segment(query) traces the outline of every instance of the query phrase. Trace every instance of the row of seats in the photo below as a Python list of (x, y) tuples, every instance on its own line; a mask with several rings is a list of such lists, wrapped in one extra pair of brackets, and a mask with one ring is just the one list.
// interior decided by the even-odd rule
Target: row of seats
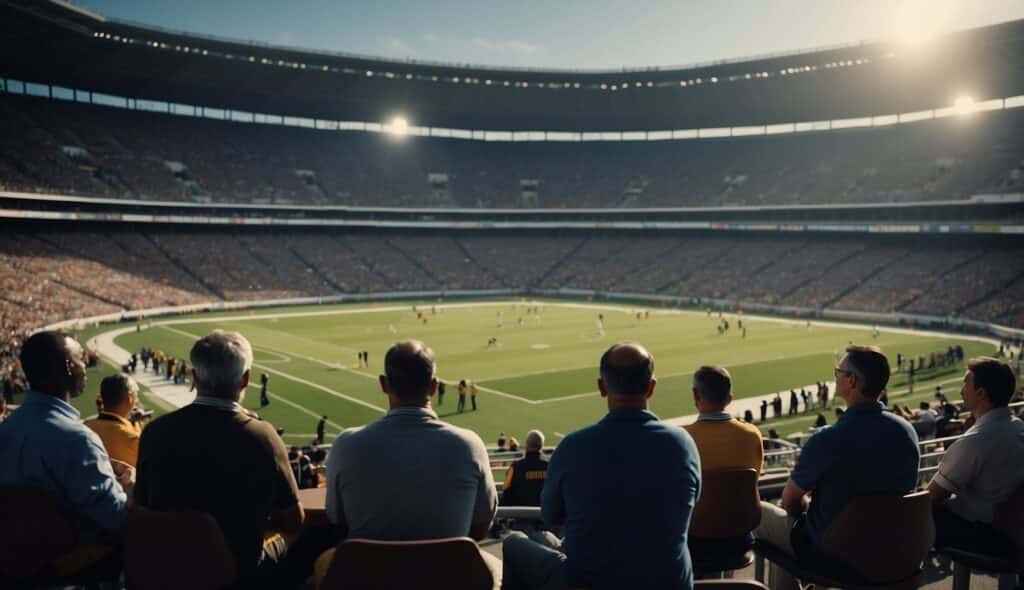
[[(1024, 114), (1020, 109), (975, 114), (970, 120), (946, 119), (882, 129), (688, 141), (646, 142), (485, 142), (409, 137), (401, 141), (385, 136), (238, 123), (87, 105), (0, 93), (0, 187), (159, 200), (210, 199), (227, 202), (327, 203), (369, 206), (564, 207), (613, 207), (712, 206), (889, 202), (962, 198), (976, 193), (1021, 191), (1024, 141), (1012, 130), (1020, 128)], [(432, 187), (430, 175), (444, 175), (448, 180)], [(536, 189), (522, 190), (521, 180), (536, 181)]]

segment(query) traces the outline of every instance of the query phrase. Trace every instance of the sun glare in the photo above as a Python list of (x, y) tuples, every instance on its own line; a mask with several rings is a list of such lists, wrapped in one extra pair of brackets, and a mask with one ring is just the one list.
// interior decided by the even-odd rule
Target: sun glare
[(403, 136), (407, 135), (409, 128), (408, 121), (403, 117), (394, 117), (390, 122), (386, 129), (390, 133), (397, 136)]
[(959, 115), (966, 115), (975, 111), (975, 101), (969, 96), (964, 95), (957, 97), (954, 103), (954, 110)]

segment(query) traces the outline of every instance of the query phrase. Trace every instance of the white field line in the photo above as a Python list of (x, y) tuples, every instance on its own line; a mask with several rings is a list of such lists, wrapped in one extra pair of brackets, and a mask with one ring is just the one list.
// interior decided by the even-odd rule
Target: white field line
[[(407, 305), (370, 308), (343, 309), (326, 311), (293, 312), (195, 319), (179, 319), (154, 322), (154, 326), (166, 327), (173, 324), (206, 323), (300, 317), (340, 315), (402, 311), (412, 309)], [(879, 331), (884, 332), (920, 336), (944, 337), (973, 340), (996, 345), (997, 341), (986, 337), (879, 326)], [(544, 307), (557, 307), (619, 312), (632, 315), (638, 306), (585, 304), (546, 301), (532, 304)], [(594, 392), (537, 400), (531, 400), (509, 393), (477, 385), (479, 389), (534, 405), (574, 399), (595, 394)], [(450, 309), (520, 305), (519, 301), (496, 301), (492, 302), (478, 302), (436, 305), (437, 309)], [(722, 316), (803, 326), (808, 321), (748, 314), (740, 315), (729, 313)], [(868, 330), (869, 325), (826, 321), (812, 321), (810, 325), (837, 328), (861, 327)], [(372, 378), (377, 377), (339, 365), (308, 357), (302, 358)], [(706, 316), (706, 312), (695, 310), (656, 310), (656, 312), (669, 312), (680, 315)], [(537, 372), (486, 380), (507, 379), (562, 371), (566, 369), (554, 369)], [(690, 371), (666, 375), (662, 378), (688, 375)], [(773, 359), (764, 359), (742, 364), (765, 362)], [(571, 370), (588, 367), (578, 367)], [(268, 350), (275, 350), (264, 346)]]
[[(306, 414), (318, 421), (321, 419), (322, 415), (312, 411), (305, 407), (281, 396), (271, 393), (268, 388), (268, 397), (286, 404), (301, 412)], [(333, 427), (343, 431), (344, 427), (329, 420), (326, 422)], [(259, 391), (260, 387), (251, 383), (248, 387)]]
[(562, 433), (558, 432), (553, 432), (554, 435), (560, 438), (565, 438), (566, 435)]
[[(261, 364), (253, 363), (253, 367), (258, 367), (268, 372), (273, 373), (314, 388), (339, 398), (364, 406), (382, 413), (386, 413), (386, 409), (357, 398), (338, 392), (313, 382)], [(183, 335), (195, 338), (200, 338), (201, 336), (194, 334), (165, 325), (160, 325), (161, 328)], [(318, 420), (321, 415), (317, 415)]]

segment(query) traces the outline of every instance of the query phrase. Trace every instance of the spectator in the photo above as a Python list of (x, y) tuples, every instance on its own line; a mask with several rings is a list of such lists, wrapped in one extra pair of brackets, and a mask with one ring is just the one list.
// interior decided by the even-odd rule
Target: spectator
[(247, 587), (264, 583), (271, 587), (270, 576), (275, 566), (283, 557), (286, 547), (282, 534), (298, 532), (303, 520), (303, 509), (297, 498), (298, 490), (284, 444), (271, 425), (243, 409), (240, 403), (249, 384), (253, 356), (250, 344), (241, 334), (216, 330), (195, 343), (190, 354), (197, 394), (193, 403), (155, 420), (144, 430), (141, 438), (135, 498), (140, 505), (155, 510), (194, 510), (210, 513), (222, 530), (235, 559), (242, 584)]
[(668, 426), (647, 410), (647, 400), (655, 393), (654, 358), (636, 343), (618, 343), (607, 350), (601, 358), (598, 388), (610, 411), (600, 422), (566, 436), (552, 456), (540, 503), (546, 525), (566, 525), (563, 542), (547, 532), (530, 537), (518, 532), (511, 533), (504, 543), (505, 588), (571, 587), (604, 588), (691, 588), (692, 568), (686, 545), (689, 518), (700, 490), (700, 463), (695, 443), (685, 430)]
[[(827, 562), (819, 547), (823, 533), (853, 497), (872, 494), (904, 494), (913, 490), (916, 484), (920, 454), (915, 433), (908, 423), (883, 409), (878, 399), (886, 387), (890, 374), (888, 360), (877, 347), (851, 345), (835, 370), (837, 396), (846, 402), (847, 410), (836, 424), (810, 437), (805, 444), (782, 494), (782, 508), (762, 501), (762, 521), (756, 532), (759, 538), (803, 561)], [(785, 590), (796, 587), (793, 578), (780, 568), (772, 568), (772, 590)], [(813, 502), (807, 495), (813, 492)]]
[(545, 440), (543, 432), (537, 430), (532, 430), (526, 434), (525, 443), (525, 456), (511, 465), (506, 472), (501, 504), (511, 506), (539, 506), (541, 491), (544, 485), (548, 466), (548, 461), (541, 454)]
[(86, 373), (81, 346), (74, 339), (56, 332), (39, 332), (26, 340), (20, 352), (21, 365), (30, 385), (23, 404), (0, 425), (0, 486), (28, 487), (51, 496), (66, 506), (74, 517), (82, 545), (55, 565), (61, 573), (70, 574), (94, 564), (112, 553), (101, 540), (122, 528), (134, 473), (130, 468), (114, 469), (99, 437), (81, 422), (79, 413), (69, 402), (83, 392), (86, 382)]
[[(419, 540), (466, 536), (479, 540), (485, 538), (496, 512), (497, 494), (484, 443), (476, 433), (442, 422), (431, 408), (430, 399), (438, 389), (433, 351), (420, 341), (397, 342), (385, 355), (385, 374), (380, 376), (380, 388), (387, 395), (390, 409), (384, 417), (364, 427), (347, 429), (335, 439), (328, 459), (326, 508), (328, 519), (340, 528), (342, 536), (389, 540)], [(332, 549), (316, 561), (316, 580), (325, 575), (333, 557)], [(501, 580), (501, 564), (487, 552), (480, 552), (493, 571), (497, 588)], [(387, 469), (381, 469), (382, 461), (387, 463)]]
[(506, 437), (504, 432), (500, 432), (497, 441), (497, 451), (505, 451), (507, 442)]
[(961, 392), (967, 409), (975, 419), (975, 423), (964, 435), (948, 448), (928, 489), (935, 504), (936, 546), (954, 546), (982, 552), (1001, 554), (1013, 546), (1013, 541), (992, 526), (994, 508), (1012, 494), (1016, 488), (1024, 483), (1024, 422), (1011, 415), (1007, 406), (1015, 389), (1015, 377), (1007, 363), (993, 358), (980, 357), (969, 360)]
[(721, 367), (702, 366), (693, 376), (693, 392), (694, 402), (699, 414), (696, 422), (684, 427), (693, 439), (699, 452), (702, 471), (751, 468), (761, 472), (764, 454), (764, 449), (760, 431), (755, 427), (735, 419), (726, 411), (733, 399), (731, 377), (728, 371)]
[(111, 458), (135, 467), (137, 463), (139, 440), (142, 428), (137, 424), (131, 421), (130, 417), (138, 399), (138, 386), (130, 376), (124, 373), (120, 373), (103, 378), (101, 382), (99, 398), (101, 409), (97, 417), (86, 421), (85, 425), (98, 434)]
[(828, 426), (827, 418), (824, 414), (819, 412), (816, 416), (816, 419), (813, 428), (818, 429)]
[(936, 433), (937, 414), (930, 406), (928, 402), (922, 401), (919, 405), (919, 409), (911, 416), (911, 423), (917, 433), (920, 440), (928, 440), (934, 438)]

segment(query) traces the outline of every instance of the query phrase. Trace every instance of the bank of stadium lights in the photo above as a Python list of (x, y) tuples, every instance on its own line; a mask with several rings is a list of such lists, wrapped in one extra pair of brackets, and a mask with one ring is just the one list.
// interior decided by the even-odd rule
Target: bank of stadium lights
[(976, 104), (972, 97), (964, 95), (956, 98), (954, 105), (954, 112), (958, 115), (968, 115), (976, 111)]

